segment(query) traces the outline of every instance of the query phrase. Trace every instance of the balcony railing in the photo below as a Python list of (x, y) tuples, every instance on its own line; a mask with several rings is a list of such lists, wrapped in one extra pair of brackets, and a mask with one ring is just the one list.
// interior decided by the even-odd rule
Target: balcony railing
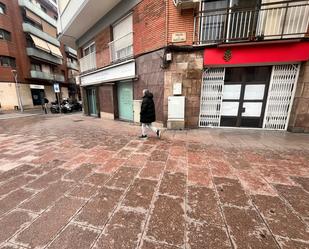
[(18, 0), (19, 6), (24, 7), (28, 9), (32, 12), (34, 13), (50, 24), (55, 27), (57, 27), (57, 21), (44, 12), (40, 7), (34, 4), (29, 0)]
[(32, 70), (30, 72), (30, 77), (36, 79), (51, 81), (64, 82), (65, 80), (64, 76), (60, 74), (56, 74), (44, 72), (40, 71)]
[(80, 69), (82, 73), (85, 72), (93, 70), (97, 69), (96, 68), (96, 53), (94, 52), (87, 55), (80, 59)]
[(128, 58), (132, 56), (133, 54), (133, 32), (132, 32), (120, 38), (109, 43), (110, 53), (111, 61), (114, 62)]
[(26, 50), (28, 56), (32, 57), (36, 59), (40, 60), (54, 64), (62, 65), (62, 59), (59, 58), (53, 55), (36, 48), (28, 47)]
[(206, 44), (222, 42), (253, 41), (275, 39), (300, 38), (305, 36), (308, 32), (309, 16), (309, 5), (308, 1), (298, 0), (293, 1), (288, 1), (272, 3), (262, 4), (257, 8), (253, 9), (241, 9), (231, 8), (200, 12), (198, 16), (195, 17), (195, 44)]
[(24, 32), (32, 34), (58, 47), (60, 47), (60, 42), (55, 38), (40, 30), (32, 25), (28, 23), (23, 23), (22, 26), (23, 26), (23, 30)]
[(77, 71), (79, 70), (79, 67), (77, 63), (67, 62), (67, 66), (68, 68), (73, 69)]

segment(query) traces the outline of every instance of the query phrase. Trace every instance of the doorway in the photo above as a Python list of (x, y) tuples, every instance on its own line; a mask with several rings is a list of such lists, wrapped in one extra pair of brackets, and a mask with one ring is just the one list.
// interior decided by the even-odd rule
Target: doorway
[(96, 89), (94, 88), (89, 88), (88, 90), (87, 88), (87, 93), (88, 105), (89, 115), (92, 116), (96, 116), (97, 118), (98, 114), (97, 108), (96, 93)]
[(45, 94), (43, 89), (31, 89), (31, 92), (33, 104), (35, 106), (42, 105)]
[(260, 67), (232, 68), (226, 68), (225, 73), (225, 79), (223, 89), (223, 94), (221, 116), (220, 125), (227, 127), (247, 127), (262, 128), (265, 109), (267, 99), (267, 95), (271, 73), (271, 67), (267, 66)]
[(119, 82), (118, 85), (117, 89), (118, 93), (118, 100), (119, 118), (120, 120), (131, 121), (133, 121), (133, 87), (132, 82)]

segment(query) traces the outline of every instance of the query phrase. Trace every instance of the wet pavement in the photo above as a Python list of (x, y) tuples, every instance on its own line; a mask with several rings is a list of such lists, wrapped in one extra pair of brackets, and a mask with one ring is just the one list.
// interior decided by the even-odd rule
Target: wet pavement
[(151, 136), (147, 141), (137, 139), (140, 127), (130, 124), (74, 115), (44, 115), (0, 121), (0, 248), (58, 248), (148, 249), (263, 248), (304, 249), (309, 247), (309, 136), (305, 134), (228, 129), (203, 129), (187, 131), (165, 131), (161, 140)]

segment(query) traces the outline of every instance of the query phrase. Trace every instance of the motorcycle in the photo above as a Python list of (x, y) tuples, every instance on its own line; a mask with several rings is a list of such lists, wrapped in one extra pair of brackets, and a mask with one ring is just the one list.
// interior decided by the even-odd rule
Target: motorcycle
[(82, 111), (82, 104), (77, 101), (74, 101), (70, 104), (72, 104), (72, 110), (75, 111)]
[(51, 106), (50, 109), (51, 113), (65, 113), (72, 112), (73, 110), (73, 105), (68, 102), (70, 101), (65, 100), (61, 102), (60, 107), (60, 109), (57, 101), (53, 102), (51, 102)]

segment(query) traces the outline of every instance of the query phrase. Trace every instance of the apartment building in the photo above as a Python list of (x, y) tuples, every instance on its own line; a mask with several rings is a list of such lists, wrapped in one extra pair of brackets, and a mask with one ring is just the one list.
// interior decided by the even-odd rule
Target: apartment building
[(46, 97), (51, 101), (56, 101), (56, 95), (52, 85), (59, 84), (61, 91), (60, 93), (62, 98), (67, 98), (70, 96), (76, 95), (77, 91), (73, 79), (78, 73), (77, 52), (73, 49), (60, 43), (57, 38), (57, 21), (58, 15), (57, 4), (55, 0), (0, 0), (0, 102), (2, 109), (12, 109), (23, 106), (24, 109), (40, 106), (44, 97)]
[(101, 2), (97, 0), (83, 1), (59, 0), (60, 10), (59, 26), (61, 40), (77, 48), (81, 67), (80, 82), (82, 87), (85, 106), (85, 114), (99, 117), (132, 121), (138, 121), (138, 110), (143, 88), (148, 88), (154, 95), (158, 121), (170, 128), (226, 127), (253, 128), (309, 132), (309, 44), (308, 39), (309, 1), (298, 0), (292, 1), (270, 0), (161, 0), (153, 1), (149, 0), (107, 1)]

